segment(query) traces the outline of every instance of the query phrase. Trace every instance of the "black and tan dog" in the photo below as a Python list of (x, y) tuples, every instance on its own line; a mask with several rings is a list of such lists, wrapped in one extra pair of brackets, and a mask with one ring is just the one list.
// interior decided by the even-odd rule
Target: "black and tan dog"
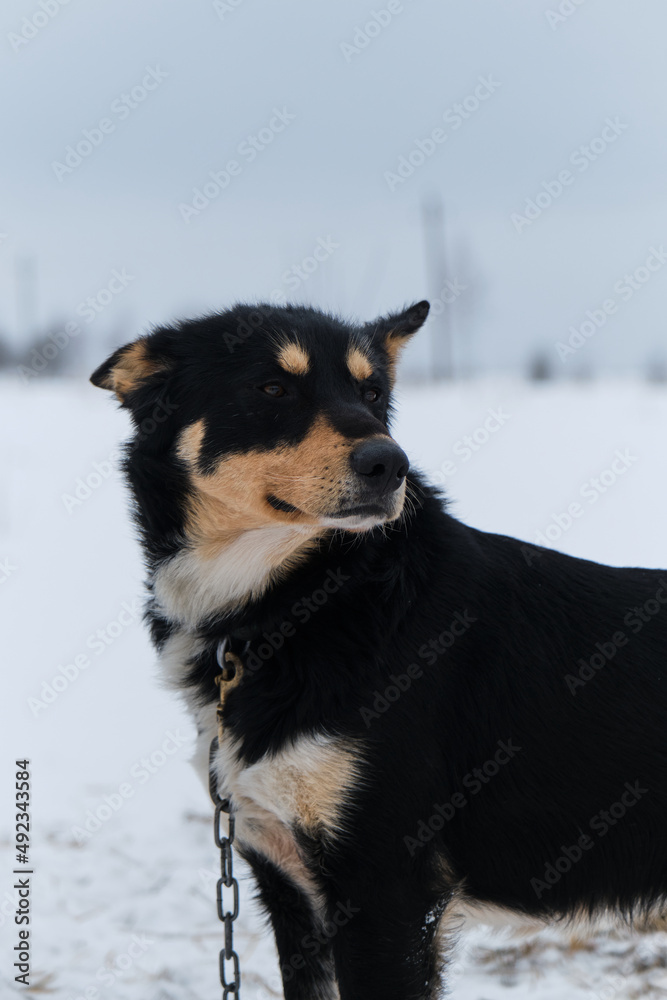
[[(449, 516), (440, 497), (415, 474), (387, 429), (399, 350), (428, 316), (425, 302), (367, 325), (349, 325), (312, 309), (245, 306), (156, 331), (119, 350), (92, 375), (94, 384), (114, 391), (137, 425), (125, 463), (148, 561), (151, 631), (171, 677), (187, 695), (201, 732), (201, 766), (215, 731), (217, 649), (223, 636), (246, 647), (244, 675), (224, 703), (224, 737), (215, 765), (218, 782), (235, 810), (237, 843), (252, 869), (276, 934), (286, 998), (414, 1000), (438, 995), (452, 913), (492, 910), (502, 919), (638, 918), (662, 910), (667, 889), (667, 584), (659, 571), (609, 568), (471, 529)], [(512, 485), (489, 483), (489, 503), (495, 491)]]

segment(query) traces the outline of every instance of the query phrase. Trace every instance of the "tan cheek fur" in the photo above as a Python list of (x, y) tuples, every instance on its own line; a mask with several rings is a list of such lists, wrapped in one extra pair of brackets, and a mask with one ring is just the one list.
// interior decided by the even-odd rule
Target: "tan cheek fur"
[[(257, 450), (223, 458), (212, 473), (203, 473), (197, 468), (206, 427), (203, 419), (183, 430), (177, 449), (178, 456), (188, 465), (196, 496), (191, 506), (189, 521), (189, 533), (200, 540), (209, 539), (218, 543), (228, 541), (240, 531), (246, 531), (272, 524), (284, 525), (291, 522), (318, 527), (318, 518), (335, 509), (349, 490), (351, 477), (348, 456), (353, 444), (333, 429), (324, 418), (319, 417), (304, 440), (295, 446), (281, 446), (270, 452)], [(302, 513), (293, 515), (277, 514), (265, 500), (272, 493), (296, 507)]]
[[(257, 451), (223, 458), (211, 473), (200, 471), (199, 463), (206, 427), (203, 419), (184, 429), (177, 446), (177, 454), (187, 466), (192, 486), (185, 526), (187, 544), (157, 570), (154, 581), (155, 597), (163, 612), (174, 621), (193, 625), (233, 603), (257, 597), (304, 561), (328, 529), (340, 525), (330, 514), (355, 496), (348, 456), (355, 442), (344, 439), (321, 417), (300, 445), (280, 447), (271, 452)], [(276, 512), (266, 498), (273, 494), (299, 509), (292, 513)], [(405, 484), (396, 492), (394, 518), (400, 515), (405, 497)], [(366, 530), (373, 521), (350, 526), (347, 530)]]

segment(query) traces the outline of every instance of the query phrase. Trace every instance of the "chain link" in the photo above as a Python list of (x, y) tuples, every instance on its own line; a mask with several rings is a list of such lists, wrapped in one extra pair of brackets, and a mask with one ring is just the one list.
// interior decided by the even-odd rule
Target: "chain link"
[[(235, 832), (234, 816), (231, 812), (229, 799), (223, 799), (218, 793), (214, 770), (214, 763), (218, 748), (218, 736), (212, 740), (210, 751), (209, 789), (215, 807), (214, 828), (215, 843), (220, 850), (221, 860), (221, 875), (217, 882), (216, 892), (218, 917), (224, 925), (224, 946), (219, 953), (219, 970), (224, 1000), (230, 997), (240, 1000), (240, 989), (241, 979), (239, 957), (233, 946), (233, 924), (239, 913), (239, 884), (233, 873), (233, 847)], [(225, 909), (224, 889), (232, 889), (232, 909)], [(227, 833), (222, 828), (222, 813), (227, 815)]]

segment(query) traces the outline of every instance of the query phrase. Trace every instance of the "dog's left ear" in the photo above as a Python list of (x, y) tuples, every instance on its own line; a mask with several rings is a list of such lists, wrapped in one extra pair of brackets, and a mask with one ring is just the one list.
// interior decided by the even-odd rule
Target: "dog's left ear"
[(169, 359), (155, 353), (149, 337), (143, 337), (118, 349), (91, 374), (90, 380), (95, 386), (113, 391), (121, 403), (125, 404), (128, 396), (156, 376), (166, 374), (171, 366)]
[(371, 324), (373, 339), (385, 349), (391, 361), (395, 362), (401, 349), (423, 324), (428, 316), (430, 305), (428, 301), (422, 300), (400, 313), (392, 314), (381, 318)]

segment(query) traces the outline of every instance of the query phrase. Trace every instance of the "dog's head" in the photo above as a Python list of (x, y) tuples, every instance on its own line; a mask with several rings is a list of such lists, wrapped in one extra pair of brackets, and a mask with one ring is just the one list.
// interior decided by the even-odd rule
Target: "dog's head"
[(389, 433), (388, 422), (396, 364), (401, 348), (427, 318), (429, 303), (421, 302), (402, 312), (365, 325), (350, 325), (313, 309), (300, 307), (244, 306), (206, 318), (162, 328), (117, 350), (92, 376), (93, 384), (113, 391), (136, 421), (138, 446), (154, 458), (176, 463), (188, 478), (189, 526), (200, 539), (278, 524), (294, 524), (310, 530), (333, 527), (359, 531), (398, 518), (403, 507), (408, 458)]

